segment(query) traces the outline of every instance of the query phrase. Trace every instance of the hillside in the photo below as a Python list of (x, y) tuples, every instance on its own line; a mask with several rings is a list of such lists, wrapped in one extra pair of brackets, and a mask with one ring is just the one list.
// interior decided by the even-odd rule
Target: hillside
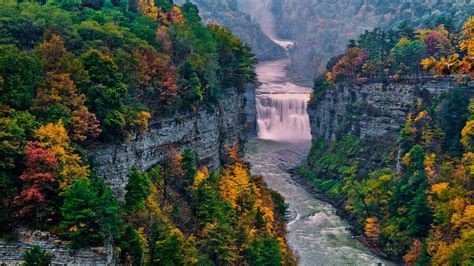
[[(447, 31), (444, 25), (438, 25), (434, 28), (416, 30), (406, 27), (386, 32), (376, 29), (361, 35), (342, 55), (335, 57), (327, 72), (316, 79), (309, 111), (313, 138), (313, 146), (306, 166), (300, 169), (305, 182), (329, 197), (346, 217), (352, 221), (356, 233), (361, 235), (369, 245), (384, 252), (396, 260), (411, 265), (469, 265), (474, 263), (473, 235), (474, 231), (473, 172), (473, 138), (474, 58), (474, 17), (470, 17), (465, 23), (461, 31)], [(379, 36), (392, 36), (385, 39)]]
[(385, 30), (397, 27), (401, 22), (406, 21), (413, 27), (429, 27), (441, 21), (452, 21), (453, 27), (459, 29), (467, 18), (474, 13), (474, 4), (467, 1), (426, 1), (422, 0), (412, 1), (391, 0), (378, 1), (368, 0), (346, 1), (302, 0), (273, 0), (272, 8), (275, 19), (275, 30), (279, 37), (296, 40), (297, 44), (291, 53), (292, 63), (289, 68), (293, 75), (299, 77), (300, 81), (310, 82), (315, 74), (324, 72), (327, 63), (331, 57), (342, 52), (346, 47), (349, 40), (356, 39), (359, 34), (377, 27)]
[[(223, 26), (231, 29), (233, 33), (250, 46), (259, 60), (270, 60), (282, 58), (286, 56), (285, 50), (269, 39), (261, 29), (261, 25), (257, 24), (245, 10), (241, 10), (241, 0), (194, 0), (190, 2), (194, 2), (200, 9), (200, 13), (206, 23), (215, 21)], [(184, 4), (185, 0), (181, 0), (176, 3), (182, 2)]]

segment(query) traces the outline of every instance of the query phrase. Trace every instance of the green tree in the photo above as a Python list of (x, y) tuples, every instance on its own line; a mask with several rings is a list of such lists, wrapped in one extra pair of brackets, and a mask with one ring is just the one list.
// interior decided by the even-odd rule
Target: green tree
[(440, 126), (445, 133), (445, 147), (455, 155), (458, 156), (462, 154), (463, 149), (460, 141), (462, 129), (465, 125), (469, 115), (468, 109), (469, 103), (469, 97), (464, 89), (456, 88), (449, 91), (445, 99), (441, 104), (437, 113)]
[(426, 52), (423, 43), (419, 41), (413, 41), (406, 38), (402, 37), (391, 51), (390, 55), (392, 59), (392, 62), (395, 73), (406, 76), (417, 74), (421, 70), (420, 61), (426, 56)]
[(182, 154), (181, 167), (184, 172), (184, 178), (185, 178), (184, 182), (184, 186), (186, 187), (192, 184), (197, 173), (197, 161), (195, 156), (192, 150), (188, 149), (187, 149), (182, 152)]
[(0, 45), (0, 101), (3, 105), (7, 105), (17, 110), (25, 110), (31, 106), (32, 100), (34, 97), (34, 87), (41, 79), (41, 64), (35, 57), (28, 53), (21, 51), (13, 45)]
[(129, 223), (123, 228), (123, 232), (121, 233), (121, 237), (120, 241), (119, 246), (121, 250), (120, 255), (120, 259), (121, 263), (135, 265), (143, 265), (144, 248), (141, 241), (139, 236), (133, 225), (134, 224)]
[(150, 181), (148, 175), (145, 173), (140, 172), (135, 165), (128, 176), (128, 182), (126, 188), (125, 203), (124, 207), (126, 211), (132, 213), (139, 210), (142, 210), (146, 199), (150, 193)]
[(52, 256), (39, 246), (33, 246), (32, 248), (25, 252), (24, 257), (23, 255), (24, 265), (27, 266), (47, 266), (51, 265), (52, 261)]
[(280, 245), (277, 239), (276, 239), (266, 234), (262, 236), (257, 235), (251, 242), (246, 255), (249, 265), (261, 266), (262, 265), (282, 265), (282, 255), (280, 251)]
[(100, 179), (94, 182), (86, 180), (77, 180), (65, 193), (64, 205), (61, 208), (63, 215), (60, 226), (63, 230), (66, 237), (72, 240), (73, 247), (93, 246), (102, 245), (105, 239), (110, 236), (116, 236), (120, 227), (121, 220), (119, 216), (119, 208), (115, 201), (112, 191)]
[(88, 82), (83, 84), (82, 89), (88, 100), (87, 102), (90, 111), (94, 112), (101, 121), (104, 131), (105, 136), (110, 137), (121, 135), (121, 131), (125, 125), (126, 121), (125, 116), (125, 106), (124, 102), (128, 95), (127, 88), (125, 84), (121, 82), (121, 76), (119, 71), (112, 58), (96, 50), (92, 49), (82, 55), (82, 61), (85, 69), (88, 75)]
[(177, 229), (168, 229), (165, 225), (156, 223), (150, 243), (150, 265), (164, 265), (168, 266), (175, 265), (181, 265), (183, 260), (182, 253), (183, 255), (183, 241), (184, 237), (182, 233)]

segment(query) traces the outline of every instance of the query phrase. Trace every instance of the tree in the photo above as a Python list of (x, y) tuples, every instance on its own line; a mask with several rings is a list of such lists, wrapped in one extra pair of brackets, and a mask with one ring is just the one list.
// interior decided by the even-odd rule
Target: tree
[(92, 49), (81, 56), (84, 67), (87, 72), (90, 81), (83, 84), (83, 91), (89, 100), (87, 103), (90, 110), (96, 114), (101, 121), (103, 131), (106, 137), (121, 135), (121, 131), (125, 125), (125, 109), (124, 102), (128, 94), (126, 85), (121, 82), (121, 77), (117, 67), (111, 57), (101, 53), (97, 50)]
[(64, 194), (64, 203), (61, 209), (63, 216), (59, 226), (63, 231), (63, 235), (72, 240), (72, 245), (75, 247), (94, 246), (103, 245), (105, 240), (110, 236), (115, 236), (119, 233), (117, 231), (120, 226), (119, 208), (114, 199), (112, 191), (106, 186), (102, 180), (94, 182), (87, 180), (77, 180)]
[(446, 75), (457, 74), (468, 75), (474, 80), (474, 67), (472, 62), (474, 62), (474, 17), (470, 17), (464, 24), (463, 29), (462, 38), (457, 48), (466, 55), (463, 56), (457, 53), (451, 54), (438, 60), (433, 57), (426, 58), (421, 62), (424, 68), (433, 72), (437, 75)]
[(119, 246), (121, 250), (120, 255), (120, 262), (125, 264), (136, 265), (143, 265), (144, 249), (140, 237), (132, 224), (129, 223), (125, 226), (121, 235)]
[(54, 193), (54, 184), (57, 177), (58, 161), (52, 151), (43, 149), (30, 142), (27, 147), (25, 152), (27, 169), (19, 178), (22, 182), (22, 189), (18, 196), (14, 199), (21, 207), (19, 211), (20, 216), (23, 217), (35, 211), (34, 217), (36, 221), (41, 220), (48, 209), (55, 204), (47, 204), (47, 197), (52, 193)]
[(415, 74), (419, 74), (418, 73), (420, 69), (419, 62), (424, 58), (425, 54), (425, 49), (423, 44), (419, 41), (413, 41), (406, 38), (402, 37), (391, 51), (390, 55), (392, 59), (393, 67), (396, 73), (400, 75), (407, 76)]
[(45, 34), (45, 37), (42, 43), (38, 44), (38, 46), (33, 51), (40, 60), (43, 67), (44, 73), (52, 72), (58, 74), (68, 74), (74, 82), (78, 82), (83, 80), (84, 71), (81, 63), (72, 53), (67, 51), (65, 44), (63, 40), (59, 35), (55, 34)]
[(59, 187), (63, 193), (75, 180), (86, 179), (89, 174), (89, 168), (82, 165), (82, 159), (78, 154), (74, 153), (74, 149), (70, 145), (70, 140), (66, 130), (61, 119), (56, 123), (49, 123), (35, 130), (35, 136), (37, 140), (35, 144), (40, 148), (48, 150), (57, 158), (59, 167), (59, 174), (58, 179), (59, 183)]
[(433, 57), (438, 58), (448, 55), (451, 51), (451, 42), (449, 38), (449, 33), (442, 24), (435, 29), (429, 30), (418, 30), (417, 33), (420, 40), (424, 43), (429, 56)]
[(134, 166), (128, 176), (128, 182), (126, 188), (125, 203), (124, 207), (127, 212), (132, 213), (139, 210), (142, 210), (144, 206), (145, 200), (150, 193), (150, 181), (148, 175), (145, 173), (140, 172), (136, 166)]
[(16, 111), (7, 107), (0, 107), (0, 150), (2, 151), (0, 154), (0, 170), (11, 170), (23, 159), (22, 157), (24, 153), (27, 140), (31, 138), (33, 134), (33, 130), (36, 126), (35, 117), (26, 111)]
[(88, 137), (93, 138), (98, 136), (100, 132), (99, 124), (94, 114), (90, 113), (85, 105), (86, 99), (85, 95), (78, 93), (76, 87), (69, 74), (58, 74), (54, 72), (48, 72), (44, 81), (38, 87), (36, 92), (35, 105), (34, 109), (37, 115), (49, 122), (55, 122), (62, 119), (70, 123), (74, 139), (78, 141), (85, 141)]
[(199, 241), (199, 245), (202, 249), (207, 251), (213, 261), (217, 262), (217, 264), (225, 265), (234, 264), (238, 257), (236, 242), (236, 231), (229, 224), (220, 222), (214, 222), (206, 225), (203, 229), (202, 233), (204, 237)]
[(468, 114), (469, 98), (464, 89), (456, 88), (449, 91), (446, 97), (439, 107), (438, 114), (440, 127), (442, 128), (445, 133), (445, 147), (455, 155), (460, 156), (463, 150), (460, 140), (462, 130), (466, 123), (469, 113)]
[(36, 58), (29, 53), (21, 51), (13, 45), (0, 45), (0, 102), (4, 105), (6, 105), (19, 111), (25, 110), (30, 107), (32, 100), (34, 97), (34, 87), (41, 79), (41, 64)]
[(378, 241), (380, 236), (381, 230), (380, 226), (378, 222), (378, 219), (374, 217), (371, 217), (366, 219), (365, 230), (364, 230), (367, 237), (375, 243)]
[(84, 7), (88, 7), (93, 9), (98, 10), (102, 8), (104, 4), (105, 0), (82, 0), (82, 4)]
[(182, 154), (181, 167), (184, 173), (184, 178), (185, 178), (184, 182), (184, 186), (186, 187), (194, 183), (194, 178), (195, 178), (198, 172), (197, 167), (197, 161), (195, 156), (192, 150), (188, 149), (187, 149), (182, 152)]
[[(169, 56), (149, 51), (136, 51), (132, 54), (138, 59), (137, 74), (139, 83), (143, 88), (142, 102), (149, 103), (149, 106), (156, 105), (158, 107), (162, 106), (167, 107), (171, 106), (174, 102), (174, 98), (177, 94), (177, 87), (175, 75), (175, 68), (171, 65)], [(154, 98), (156, 103), (149, 101)]]
[(33, 246), (32, 248), (25, 252), (24, 257), (23, 255), (24, 265), (27, 266), (47, 266), (51, 265), (52, 261), (52, 256), (40, 247), (38, 246)]
[(336, 79), (342, 79), (352, 81), (362, 72), (362, 68), (366, 60), (366, 54), (365, 50), (358, 48), (349, 48), (345, 53), (343, 57), (337, 62), (333, 69), (333, 74)]
[(395, 41), (396, 34), (392, 31), (385, 32), (379, 28), (375, 28), (374, 30), (370, 31), (365, 31), (365, 33), (360, 36), (357, 42), (359, 48), (365, 50), (368, 61), (367, 64), (371, 66), (371, 74), (381, 75), (384, 76), (385, 74), (385, 69), (388, 65), (390, 50), (393, 46)]
[(262, 236), (258, 235), (254, 237), (249, 246), (246, 257), (247, 257), (249, 265), (282, 265), (282, 254), (281, 254), (279, 241), (267, 234), (265, 234)]
[(220, 68), (220, 75), (221, 83), (224, 88), (234, 87), (240, 89), (244, 89), (245, 85), (253, 81), (256, 76), (254, 66), (256, 63), (255, 54), (251, 53), (251, 48), (247, 45), (243, 43), (228, 30), (216, 24), (212, 24), (208, 26), (217, 42), (217, 48), (219, 57), (218, 61)]
[(150, 265), (181, 265), (183, 260), (183, 246), (185, 238), (181, 231), (177, 228), (169, 229), (164, 225), (156, 224), (153, 233), (150, 244)]

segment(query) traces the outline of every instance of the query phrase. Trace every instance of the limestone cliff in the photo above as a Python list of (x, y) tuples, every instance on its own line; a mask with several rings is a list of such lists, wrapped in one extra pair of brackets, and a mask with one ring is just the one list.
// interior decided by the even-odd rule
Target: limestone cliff
[(133, 166), (137, 166), (140, 170), (144, 171), (166, 158), (171, 148), (179, 151), (190, 149), (194, 151), (200, 164), (214, 170), (218, 169), (225, 157), (227, 148), (238, 145), (242, 150), (246, 140), (245, 127), (245, 99), (243, 93), (231, 88), (221, 99), (217, 105), (204, 107), (192, 114), (178, 115), (153, 121), (150, 126), (150, 130), (140, 137), (122, 144), (107, 143), (96, 146), (89, 150), (88, 158), (97, 174), (104, 177), (106, 181), (114, 191), (120, 200), (124, 195), (127, 182), (127, 175)]
[[(382, 157), (391, 151), (395, 153), (401, 127), (405, 121), (408, 114), (415, 106), (417, 99), (421, 99), (426, 102), (430, 102), (433, 98), (454, 87), (463, 87), (474, 95), (474, 83), (459, 85), (448, 79), (427, 79), (418, 81), (386, 82), (388, 83), (376, 82), (360, 85), (341, 83), (329, 88), (323, 96), (315, 102), (310, 104), (308, 109), (313, 139), (323, 139), (327, 142), (332, 142), (344, 136), (348, 135), (356, 137), (363, 142), (363, 149), (356, 155), (361, 163), (360, 174), (365, 175), (373, 169), (384, 164)], [(383, 166), (395, 167), (395, 165), (385, 165)]]

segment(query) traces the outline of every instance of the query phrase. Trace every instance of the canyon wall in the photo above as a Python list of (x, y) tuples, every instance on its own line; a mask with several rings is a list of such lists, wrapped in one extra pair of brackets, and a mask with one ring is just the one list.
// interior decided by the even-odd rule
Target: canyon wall
[[(327, 142), (332, 142), (347, 135), (354, 136), (363, 141), (365, 147), (363, 152), (358, 153), (358, 159), (361, 163), (360, 174), (365, 175), (375, 168), (381, 166), (383, 158), (388, 152), (396, 150), (401, 128), (406, 120), (408, 114), (415, 106), (418, 98), (429, 103), (433, 98), (455, 87), (462, 87), (469, 91), (469, 95), (474, 95), (474, 81), (463, 85), (457, 84), (452, 80), (443, 78), (397, 82), (374, 82), (360, 85), (341, 83), (329, 88), (321, 98), (309, 105), (308, 112), (310, 117), (311, 131), (313, 139), (323, 139)], [(382, 166), (395, 167), (395, 165), (384, 165)]]
[(206, 166), (211, 170), (218, 170), (225, 157), (228, 148), (237, 145), (242, 150), (246, 140), (246, 130), (245, 99), (244, 94), (234, 89), (230, 89), (221, 99), (217, 105), (204, 107), (192, 114), (179, 115), (154, 121), (150, 124), (150, 130), (143, 135), (123, 144), (113, 144), (109, 143), (96, 146), (88, 152), (88, 158), (97, 174), (104, 177), (106, 181), (114, 191), (119, 199), (123, 198), (128, 178), (127, 176), (133, 166), (137, 166), (143, 172), (166, 158), (172, 150), (179, 151), (190, 149), (194, 151), (201, 166)]

